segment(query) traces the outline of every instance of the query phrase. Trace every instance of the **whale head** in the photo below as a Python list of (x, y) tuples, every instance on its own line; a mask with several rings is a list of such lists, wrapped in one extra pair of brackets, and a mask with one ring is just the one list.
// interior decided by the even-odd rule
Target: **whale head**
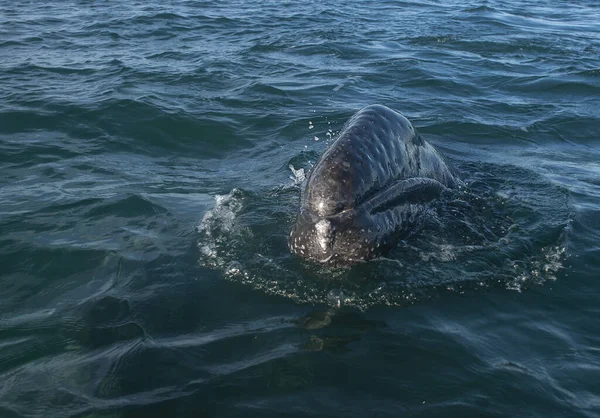
[(350, 264), (371, 259), (387, 251), (399, 237), (412, 234), (427, 203), (438, 197), (443, 189), (453, 184), (453, 177), (435, 149), (421, 138), (406, 118), (385, 106), (373, 105), (362, 109), (349, 120), (336, 139), (313, 166), (302, 192), (300, 210), (292, 228), (288, 242), (291, 252), (301, 257), (323, 263)]

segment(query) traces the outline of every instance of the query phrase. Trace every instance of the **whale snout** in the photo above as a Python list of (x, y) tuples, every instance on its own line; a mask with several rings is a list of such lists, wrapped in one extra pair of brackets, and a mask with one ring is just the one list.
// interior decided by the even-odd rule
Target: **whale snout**
[(289, 241), (289, 246), (292, 252), (305, 258), (309, 258), (322, 262), (328, 262), (333, 256), (335, 237), (335, 227), (332, 221), (318, 216), (307, 210), (301, 212), (298, 216), (290, 234)]
[(338, 214), (324, 217), (317, 214), (309, 209), (305, 209), (299, 213), (292, 228), (288, 242), (291, 252), (301, 257), (322, 263), (335, 264), (351, 264), (372, 258), (375, 246), (366, 244), (371, 241), (376, 241), (375, 232), (367, 223), (365, 215), (352, 210), (342, 212)]
[(323, 251), (331, 251), (333, 244), (334, 237), (331, 222), (325, 219), (320, 219), (315, 225), (316, 236), (316, 240)]

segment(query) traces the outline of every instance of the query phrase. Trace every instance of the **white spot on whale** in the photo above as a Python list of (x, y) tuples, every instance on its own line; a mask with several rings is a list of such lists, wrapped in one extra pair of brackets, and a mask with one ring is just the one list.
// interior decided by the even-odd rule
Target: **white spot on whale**
[(315, 228), (317, 232), (317, 241), (323, 250), (326, 250), (330, 241), (331, 222), (325, 220), (321, 220), (315, 224)]

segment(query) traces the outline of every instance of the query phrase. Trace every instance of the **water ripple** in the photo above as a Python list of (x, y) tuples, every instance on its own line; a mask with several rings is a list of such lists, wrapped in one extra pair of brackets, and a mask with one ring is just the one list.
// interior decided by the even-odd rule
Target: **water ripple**
[[(4, 3), (0, 47), (0, 372), (0, 415), (8, 417), (176, 416), (513, 416), (525, 411), (532, 416), (594, 417), (598, 410), (598, 292), (600, 224), (597, 136), (600, 83), (600, 10), (594, 1), (474, 1), (286, 2), (209, 1), (104, 3), (94, 1)], [(421, 234), (402, 243), (387, 257), (350, 270), (326, 269), (298, 261), (287, 251), (286, 236), (297, 208), (302, 178), (356, 109), (379, 101), (406, 114), (425, 138), (443, 150), (466, 184), (437, 203)]]

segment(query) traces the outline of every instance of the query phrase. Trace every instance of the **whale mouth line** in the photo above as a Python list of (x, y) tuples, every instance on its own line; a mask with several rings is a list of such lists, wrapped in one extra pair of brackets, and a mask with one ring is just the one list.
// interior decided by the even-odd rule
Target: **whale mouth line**
[(404, 204), (424, 204), (429, 202), (438, 197), (446, 187), (441, 183), (434, 179), (422, 177), (412, 177), (414, 178), (400, 179), (396, 180), (385, 187), (377, 191), (360, 203), (357, 207), (362, 209), (373, 215)]
[(357, 216), (361, 213), (367, 213), (372, 215), (403, 204), (421, 204), (429, 202), (435, 198), (439, 197), (440, 193), (447, 188), (443, 184), (434, 179), (422, 177), (414, 177), (405, 179), (397, 179), (384, 187), (374, 192), (367, 197), (340, 211), (325, 215), (320, 214), (308, 209), (309, 212), (314, 214), (318, 220), (328, 220), (344, 218), (348, 216)]
[(329, 256), (323, 259), (321, 259), (317, 260), (321, 263), (326, 263), (330, 261), (333, 257), (335, 255), (331, 254)]

